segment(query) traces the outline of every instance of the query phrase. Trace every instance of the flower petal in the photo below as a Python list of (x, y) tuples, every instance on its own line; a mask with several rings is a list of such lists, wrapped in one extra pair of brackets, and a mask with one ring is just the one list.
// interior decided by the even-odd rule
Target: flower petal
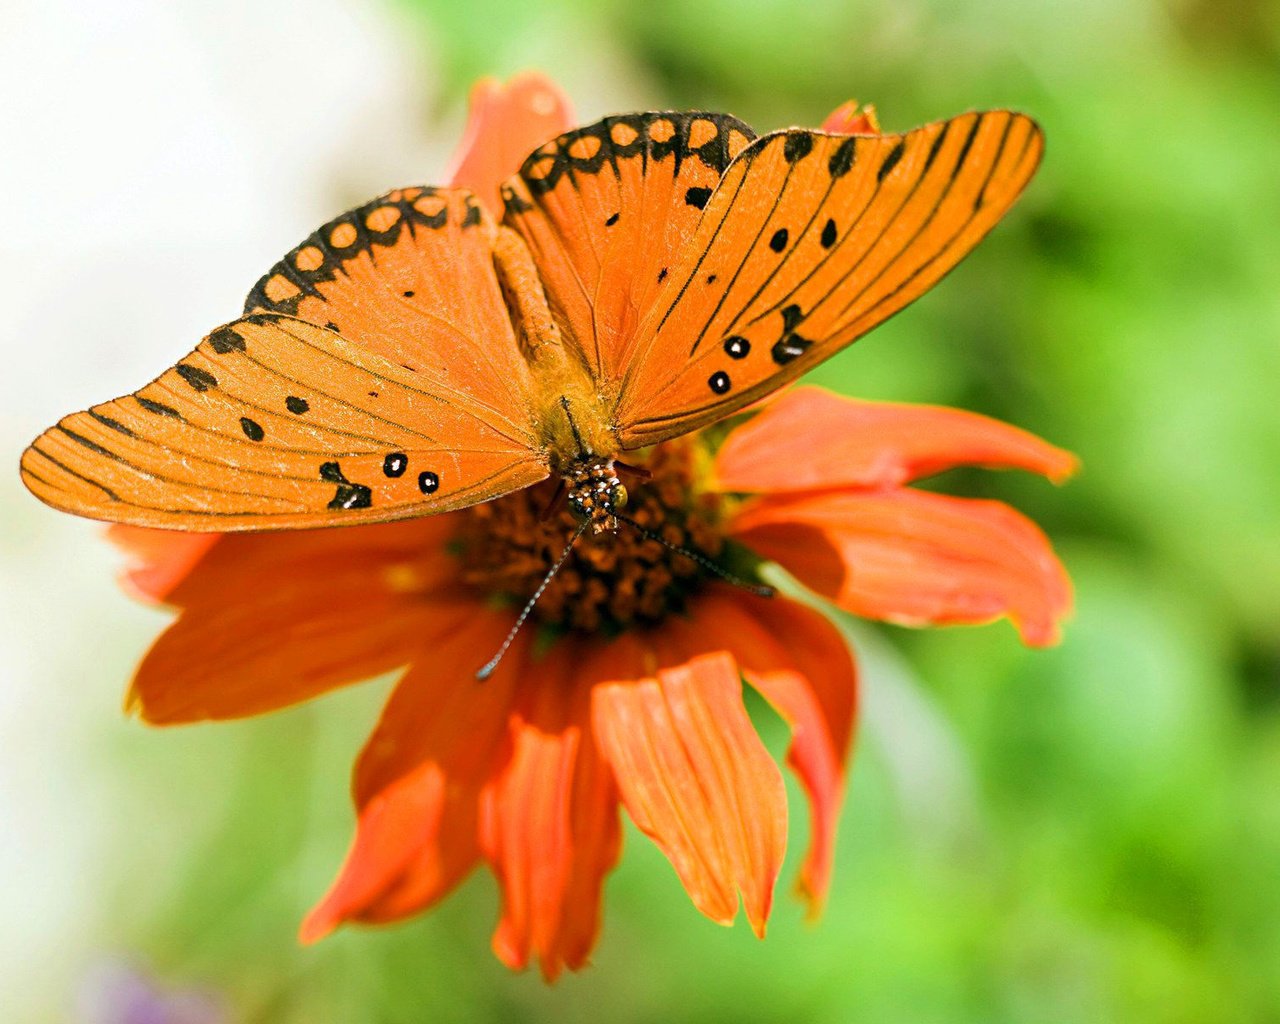
[(472, 88), (467, 126), (451, 166), (449, 182), (472, 189), (497, 219), (501, 219), (503, 208), (499, 187), (502, 182), (517, 173), (522, 162), (535, 149), (573, 126), (573, 114), (569, 99), (551, 79), (537, 72), (526, 72), (513, 77), (505, 85), (493, 78), (482, 79)]
[(218, 544), (169, 595), (170, 602), (184, 608), (220, 604), (233, 598), (243, 601), (247, 592), (257, 596), (261, 589), (285, 585), (300, 572), (310, 572), (314, 582), (349, 569), (360, 571), (386, 588), (405, 594), (429, 593), (457, 582), (456, 560), (446, 550), (457, 531), (459, 519), (456, 513), (367, 526), (306, 530), (224, 534)]
[(448, 604), (449, 585), (456, 577), (456, 562), (444, 549), (453, 525), (438, 521), (417, 520), (383, 526), (300, 532), (296, 535), (233, 535), (224, 537), (168, 595), (183, 611), (154, 644), (138, 668), (126, 705), (153, 724), (239, 717), (265, 712), (308, 699), (335, 687), (365, 679), (407, 663)]
[(822, 130), (830, 133), (847, 134), (881, 134), (874, 105), (860, 105), (856, 100), (850, 100), (834, 110), (822, 123)]
[[(546, 658), (529, 666), (518, 712), (511, 720), (511, 757), (485, 794), (481, 843), (503, 890), (503, 914), (493, 939), (494, 952), (510, 967), (522, 970), (535, 953), (546, 981), (553, 981), (565, 966), (574, 971), (584, 965), (598, 935), (603, 879), (617, 861), (621, 842), (617, 795), (611, 772), (598, 753), (591, 734), (590, 695), (602, 658), (589, 659), (582, 646), (561, 640)], [(612, 660), (614, 645), (605, 645)]]
[(672, 620), (685, 650), (722, 648), (732, 654), (751, 683), (790, 724), (794, 736), (786, 759), (800, 780), (809, 801), (811, 820), (810, 846), (799, 875), (798, 887), (813, 917), (820, 912), (829, 886), (838, 818), (844, 791), (845, 772), (856, 709), (856, 672), (851, 650), (839, 632), (824, 616), (796, 602), (780, 597), (766, 601), (719, 585), (692, 603), (688, 621)]
[(359, 815), (355, 840), (340, 874), (328, 894), (306, 919), (301, 932), (302, 941), (316, 941), (346, 920), (387, 921), (415, 913), (437, 901), (465, 876), (478, 859), (477, 806), (483, 788), (500, 762), (506, 726), (528, 648), (522, 636), (492, 676), (482, 683), (475, 679), (476, 670), (503, 639), (512, 616), (460, 602), (453, 606), (453, 618), (396, 687), (357, 765), (354, 788)]
[(657, 677), (598, 684), (593, 692), (593, 719), (602, 754), (612, 767), (622, 800), (633, 820), (667, 855), (697, 908), (717, 922), (729, 925), (737, 914), (739, 889), (747, 916), (758, 936), (763, 934), (785, 848), (786, 806), (782, 776), (755, 732), (743, 704), (738, 670), (728, 653), (716, 653), (695, 658), (687, 664), (658, 671)]
[(865, 488), (893, 487), (960, 465), (1018, 468), (1040, 473), (1059, 483), (1077, 469), (1076, 457), (1020, 429), (974, 413), (943, 407), (872, 402), (850, 399), (810, 385), (786, 392), (757, 415), (730, 433), (717, 455), (715, 473), (720, 490), (754, 493), (793, 492), (850, 487)]
[(477, 863), (479, 854), (476, 832), (478, 786), (459, 786), (446, 776), (438, 764), (430, 763), (398, 780), (371, 800), (359, 814), (355, 839), (340, 874), (324, 898), (304, 919), (298, 936), (303, 943), (317, 942), (347, 920), (375, 923), (389, 922), (418, 912), (444, 897)]
[(1070, 581), (1043, 533), (1030, 520), (1003, 503), (952, 497), (904, 489), (885, 493), (829, 493), (761, 498), (740, 510), (733, 527), (735, 535), (757, 553), (782, 565), (809, 587), (857, 615), (909, 625), (985, 622), (1008, 615), (1028, 645), (1045, 646), (1058, 641), (1058, 626), (1072, 605)]
[(221, 534), (188, 533), (115, 524), (106, 529), (106, 537), (128, 555), (128, 563), (122, 575), (122, 582), (126, 590), (141, 599), (153, 602), (164, 602), (178, 584), (204, 556), (219, 538)]

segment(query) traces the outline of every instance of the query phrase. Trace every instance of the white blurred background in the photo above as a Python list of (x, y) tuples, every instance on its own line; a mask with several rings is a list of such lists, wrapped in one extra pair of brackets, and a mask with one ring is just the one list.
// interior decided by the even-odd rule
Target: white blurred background
[(144, 733), (121, 717), (119, 703), (132, 666), (164, 617), (130, 602), (113, 583), (119, 560), (92, 524), (52, 513), (26, 494), (15, 471), (19, 453), (32, 437), (65, 413), (134, 389), (196, 343), (212, 326), (237, 316), (247, 289), (281, 254), (338, 210), (395, 185), (429, 178), (443, 167), (457, 123), (428, 132), (433, 69), (391, 11), (366, 0), (311, 0), (287, 3), (120, 0), (110, 3), (8, 1), (0, 36), (0, 405), (0, 671), (0, 1020), (18, 1022), (60, 1018), (73, 1004), (80, 966), (111, 941), (94, 910), (108, 905), (109, 872), (102, 855), (131, 814), (130, 831), (141, 847), (164, 848), (163, 827), (198, 828), (211, 817), (206, 808), (168, 826), (142, 803), (132, 774), (166, 770), (163, 739), (148, 763), (106, 756), (134, 746)]

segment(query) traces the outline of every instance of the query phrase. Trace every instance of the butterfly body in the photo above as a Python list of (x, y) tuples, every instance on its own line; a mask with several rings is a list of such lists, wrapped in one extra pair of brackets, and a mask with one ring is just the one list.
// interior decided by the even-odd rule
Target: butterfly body
[(534, 392), (534, 419), (541, 447), (550, 468), (571, 484), (580, 467), (599, 457), (612, 458), (620, 446), (610, 423), (610, 397), (592, 377), (586, 365), (574, 354), (580, 349), (564, 336), (553, 315), (529, 248), (514, 230), (499, 226), (494, 249), (495, 270), (516, 331), (518, 346), (527, 363)]
[(847, 135), (792, 129), (759, 137), (730, 115), (694, 111), (624, 114), (573, 130), (536, 149), (504, 187), (501, 223), (465, 188), (410, 187), (388, 192), (322, 226), (278, 262), (250, 291), (242, 318), (213, 331), (188, 357), (134, 393), (66, 417), (35, 440), (22, 457), (23, 481), (43, 502), (83, 516), (143, 526), (214, 532), (355, 525), (451, 511), (530, 486), (556, 473), (566, 480), (572, 508), (598, 529), (610, 529), (626, 495), (611, 466), (620, 455), (692, 431), (749, 406), (841, 349), (918, 297), (958, 263), (1000, 219), (1032, 176), (1044, 144), (1033, 120), (1007, 110), (965, 114), (899, 135)]

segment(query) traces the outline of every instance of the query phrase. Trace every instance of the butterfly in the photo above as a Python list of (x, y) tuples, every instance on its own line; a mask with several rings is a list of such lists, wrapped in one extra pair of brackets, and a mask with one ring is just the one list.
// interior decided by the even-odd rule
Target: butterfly
[(556, 473), (567, 483), (570, 508), (599, 531), (614, 528), (626, 494), (614, 468), (621, 455), (681, 435), (743, 409), (820, 363), (919, 297), (960, 261), (1002, 217), (1032, 177), (1044, 149), (1041, 129), (1026, 115), (1000, 110), (968, 113), (897, 135), (843, 135), (793, 128), (759, 136), (733, 116), (702, 111), (614, 115), (561, 135), (534, 151), (503, 186), (501, 223), (465, 188), (412, 187), (393, 190), (327, 223), (287, 254), (251, 289), (242, 317), (211, 332), (191, 353), (137, 392), (68, 416), (34, 440), (20, 461), (26, 487), (50, 506), (87, 517), (148, 527), (217, 532), (360, 525), (455, 510), (531, 486)]

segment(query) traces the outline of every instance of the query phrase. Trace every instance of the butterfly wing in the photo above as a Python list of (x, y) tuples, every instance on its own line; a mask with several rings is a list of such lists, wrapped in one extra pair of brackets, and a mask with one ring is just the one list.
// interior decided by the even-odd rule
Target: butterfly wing
[(530, 369), (519, 348), (492, 261), (497, 227), (467, 189), (414, 188), (392, 191), (326, 224), (293, 250), (259, 281), (246, 301), (248, 316), (214, 332), (187, 358), (137, 393), (65, 418), (28, 448), (21, 467), (28, 486), (50, 505), (90, 517), (147, 526), (224, 531), (378, 522), (463, 507), (533, 483), (549, 472), (532, 422)]
[(529, 155), (518, 174), (502, 187), (507, 223), (521, 235), (533, 254), (553, 312), (570, 342), (576, 345), (598, 383), (609, 389), (618, 383), (627, 364), (640, 315), (652, 304), (730, 161), (756, 136), (749, 127), (729, 115), (703, 112), (659, 112), (613, 116), (559, 136)]
[(22, 476), (28, 487), (48, 505), (84, 516), (141, 526), (224, 531), (370, 523), (452, 510), (532, 484), (548, 475), (545, 458), (531, 448), (528, 436), (508, 431), (504, 421), (483, 406), (426, 382), (422, 376), (306, 321), (275, 314), (254, 314), (212, 332), (190, 355), (139, 392), (70, 416), (43, 434), (23, 453)]
[(917, 298), (959, 262), (1002, 217), (1034, 173), (1043, 149), (1042, 133), (1030, 118), (1006, 111), (966, 114), (900, 135), (846, 136), (798, 130), (773, 133), (752, 143), (732, 162), (660, 295), (640, 324), (614, 415), (623, 448), (637, 448), (687, 432), (739, 409), (821, 362)]
[(489, 214), (467, 189), (414, 187), (394, 190), (330, 221), (293, 249), (256, 284), (246, 300), (245, 312), (284, 313), (336, 331), (347, 341), (378, 354), (454, 394), (485, 407), (514, 433), (526, 429), (529, 419), (528, 367), (518, 348), (494, 269), (492, 252), (496, 228)]

